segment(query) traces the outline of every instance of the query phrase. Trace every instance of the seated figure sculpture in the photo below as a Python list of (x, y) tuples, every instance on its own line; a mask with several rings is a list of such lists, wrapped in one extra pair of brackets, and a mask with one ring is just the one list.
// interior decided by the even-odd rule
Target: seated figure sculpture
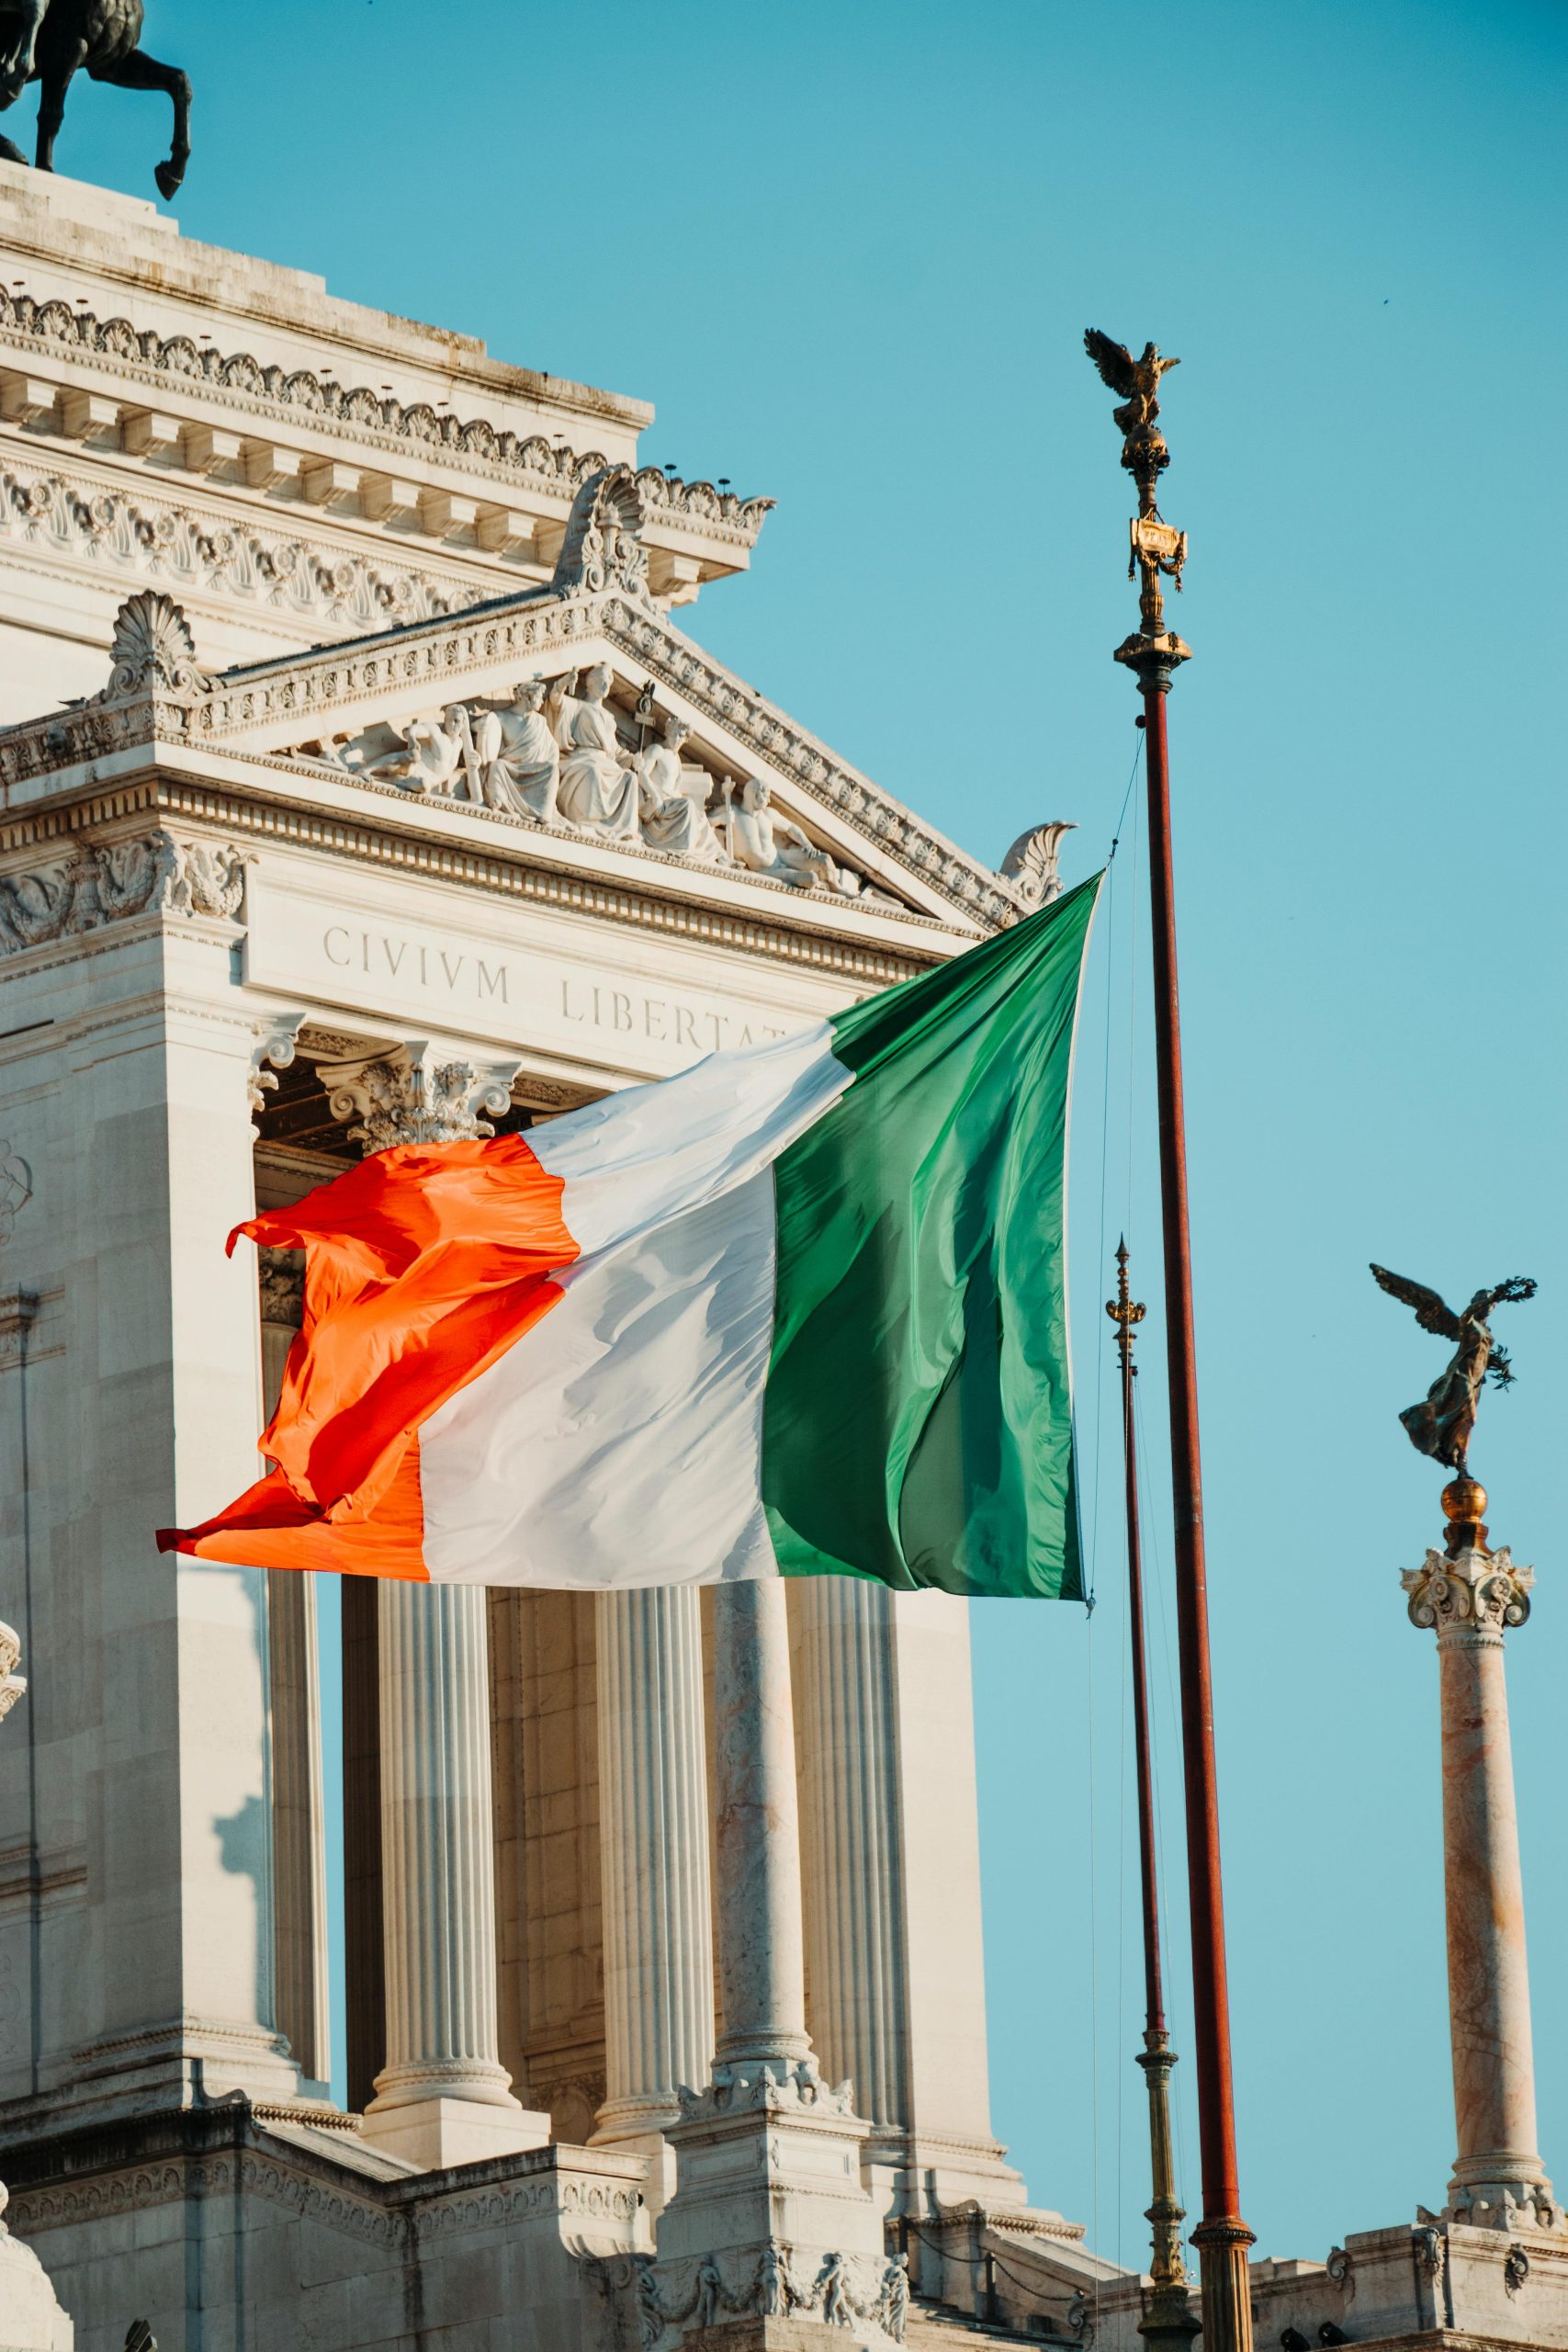
[(600, 663), (587, 671), (581, 697), (575, 691), (579, 673), (572, 672), (550, 686), (548, 699), (555, 735), (562, 752), (557, 804), (560, 819), (576, 829), (622, 840), (639, 840), (639, 781), (629, 754), (621, 744), (613, 714), (606, 702), (612, 673)]
[(491, 808), (525, 816), (547, 824), (557, 821), (560, 747), (542, 709), (547, 689), (542, 678), (517, 684), (510, 707), (477, 709), (472, 715), (473, 763), (470, 773), (470, 795)]
[(400, 730), (403, 740), (400, 749), (367, 762), (352, 771), (365, 777), (400, 782), (416, 793), (453, 794), (464, 760), (467, 714), (459, 708), (450, 708), (440, 714), (423, 712), (407, 720)]
[(664, 719), (661, 739), (640, 754), (638, 761), (640, 833), (648, 846), (716, 864), (729, 862), (701, 803), (686, 789), (680, 751), (692, 730), (672, 714)]
[(771, 808), (771, 787), (763, 779), (753, 777), (745, 782), (738, 803), (732, 798), (733, 786), (727, 786), (725, 827), (729, 852), (735, 862), (756, 873), (800, 888), (820, 888), (846, 897), (856, 893), (859, 879), (839, 870), (830, 857), (791, 821), (775, 819)]

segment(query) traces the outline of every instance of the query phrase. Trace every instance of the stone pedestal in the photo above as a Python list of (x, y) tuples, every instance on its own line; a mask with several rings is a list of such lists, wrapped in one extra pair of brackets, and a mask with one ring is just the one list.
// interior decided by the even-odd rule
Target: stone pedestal
[(861, 2183), (867, 2125), (853, 2114), (848, 2085), (833, 2091), (821, 2080), (806, 2030), (799, 1839), (785, 1597), (781, 1582), (722, 1585), (715, 1594), (716, 1916), (723, 2030), (708, 2086), (682, 2099), (682, 2120), (668, 2134), (677, 2151), (678, 2190), (660, 2220), (657, 2263), (643, 2275), (645, 2341), (694, 2344), (724, 2322), (746, 2320), (765, 2331), (747, 2342), (773, 2343), (765, 2329), (796, 2320), (821, 2322), (840, 2346), (885, 2347), (901, 2333), (905, 2272), (885, 2256), (880, 2211)]
[[(1440, 1683), (1447, 1941), (1457, 2147), (1447, 2218), (1461, 2224), (1491, 2228), (1565, 2226), (1539, 2154), (1525, 1927), (1504, 1659), (1504, 1628), (1526, 1623), (1534, 1571), (1484, 1547), (1484, 1528), (1474, 1528), (1480, 1541), (1427, 1555), (1421, 1567), (1404, 1576), (1412, 1623), (1437, 1630)], [(1468, 1488), (1477, 1516), (1486, 1504), (1481, 1488)]]
[(678, 2087), (707, 2080), (714, 2044), (713, 1967), (700, 1605), (694, 1588), (604, 1592), (597, 1603), (598, 1744), (603, 1856), (606, 2093), (593, 2142), (643, 2154), (649, 2159), (649, 2203), (657, 2213), (674, 2188), (674, 2165), (664, 2130), (680, 2117)]
[(363, 2127), (366, 2140), (421, 2169), (436, 2169), (542, 2146), (549, 2141), (549, 2118), (523, 2109), (499, 2061), (486, 1600), (483, 1589), (386, 1584), (380, 1589), (383, 1857), (387, 2005), (387, 2059)]
[[(0, 2352), (72, 2352), (74, 2328), (62, 2309), (48, 2278), (36, 2255), (11, 2235), (4, 2219), (8, 2193), (0, 2182)], [(26, 1691), (26, 1680), (14, 1671), (19, 1661), (20, 1643), (12, 1627), (0, 1621), (0, 1719), (4, 1718)]]

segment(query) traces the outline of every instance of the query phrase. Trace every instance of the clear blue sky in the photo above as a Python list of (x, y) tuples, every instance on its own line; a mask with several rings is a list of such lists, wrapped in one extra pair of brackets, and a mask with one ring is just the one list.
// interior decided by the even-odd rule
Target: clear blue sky
[[(1198, 650), (1172, 707), (1199, 1320), (1244, 2205), (1265, 2253), (1321, 2257), (1334, 2239), (1440, 2203), (1452, 2147), (1444, 1993), (1434, 1645), (1406, 1625), (1397, 1574), (1438, 1532), (1437, 1485), (1393, 1419), (1438, 1371), (1438, 1346), (1371, 1284), (1371, 1256), (1457, 1294), (1517, 1271), (1542, 1277), (1540, 1299), (1509, 1315), (1519, 1386), (1487, 1404), (1475, 1464), (1494, 1491), (1493, 1532), (1541, 1569), (1535, 1619), (1509, 1641), (1545, 2157), (1568, 2178), (1568, 1873), (1562, 1798), (1568, 1562), (1558, 1489), (1564, 1358), (1561, 676), (1563, 72), (1568, 20), (1556, 0), (1367, 0), (1285, 10), (1198, 0), (1145, 17), (1053, 0), (773, 7), (292, 0), (243, 11), (149, 0), (149, 44), (196, 76), (195, 159), (178, 209), (187, 233), (323, 272), (336, 291), (481, 334), (500, 356), (655, 400), (649, 458), (778, 496), (752, 577), (706, 593), (694, 634), (973, 851), (993, 860), (1031, 820), (1072, 817), (1071, 875), (1103, 859), (1132, 763), (1134, 694), (1108, 654), (1133, 620), (1111, 404), (1080, 353), (1086, 323), (1181, 354), (1165, 412), (1176, 457), (1164, 504), (1193, 538), (1179, 626)], [(1145, 974), (1133, 1022), (1132, 835), (1091, 978), (1074, 1145), (1079, 1410), (1087, 1453), (1107, 1440), (1091, 1652), (1081, 1611), (997, 1603), (975, 1612), (996, 2116), (1038, 2200), (1090, 2222), (1104, 2251), (1138, 2259), (1146, 2202), (1122, 1607), (1107, 1339), (1108, 1255), (1125, 1221), (1144, 1295), (1158, 1293)], [(166, 133), (162, 102), (83, 86), (66, 118), (61, 168), (145, 194)], [(1144, 1344), (1156, 1565), (1168, 1577), (1157, 1317)], [(1184, 1977), (1175, 1771), (1166, 1791), (1175, 1975)], [(1197, 2199), (1188, 2064), (1183, 2188)], [(1163, 1752), (1176, 1760), (1161, 1633)]]

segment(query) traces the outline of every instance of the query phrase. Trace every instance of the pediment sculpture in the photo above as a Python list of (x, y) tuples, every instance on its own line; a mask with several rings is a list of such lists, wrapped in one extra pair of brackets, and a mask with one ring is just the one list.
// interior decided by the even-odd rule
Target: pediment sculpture
[(712, 867), (736, 869), (793, 888), (886, 907), (897, 906), (773, 808), (768, 781), (717, 773), (686, 755), (692, 729), (673, 713), (659, 711), (648, 688), (631, 710), (611, 698), (615, 680), (607, 663), (518, 683), (507, 697), (487, 697), (419, 712), (394, 723), (376, 723), (353, 736), (322, 737), (279, 751), (278, 756), (312, 759), (356, 780), (394, 785), (423, 797), (476, 806), (553, 831), (654, 850)]

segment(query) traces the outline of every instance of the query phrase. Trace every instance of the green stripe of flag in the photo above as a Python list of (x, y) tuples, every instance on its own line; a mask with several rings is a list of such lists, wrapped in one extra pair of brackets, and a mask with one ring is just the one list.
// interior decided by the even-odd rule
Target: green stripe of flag
[(955, 1593), (1081, 1598), (1067, 1356), (1065, 1202), (1068, 1091), (1080, 978), (1100, 876), (942, 968), (834, 1018), (834, 1053), (856, 1073), (844, 1097), (776, 1162), (777, 1272), (774, 1341), (763, 1406), (762, 1495), (784, 1574), (856, 1573), (903, 1589), (934, 1586)]

